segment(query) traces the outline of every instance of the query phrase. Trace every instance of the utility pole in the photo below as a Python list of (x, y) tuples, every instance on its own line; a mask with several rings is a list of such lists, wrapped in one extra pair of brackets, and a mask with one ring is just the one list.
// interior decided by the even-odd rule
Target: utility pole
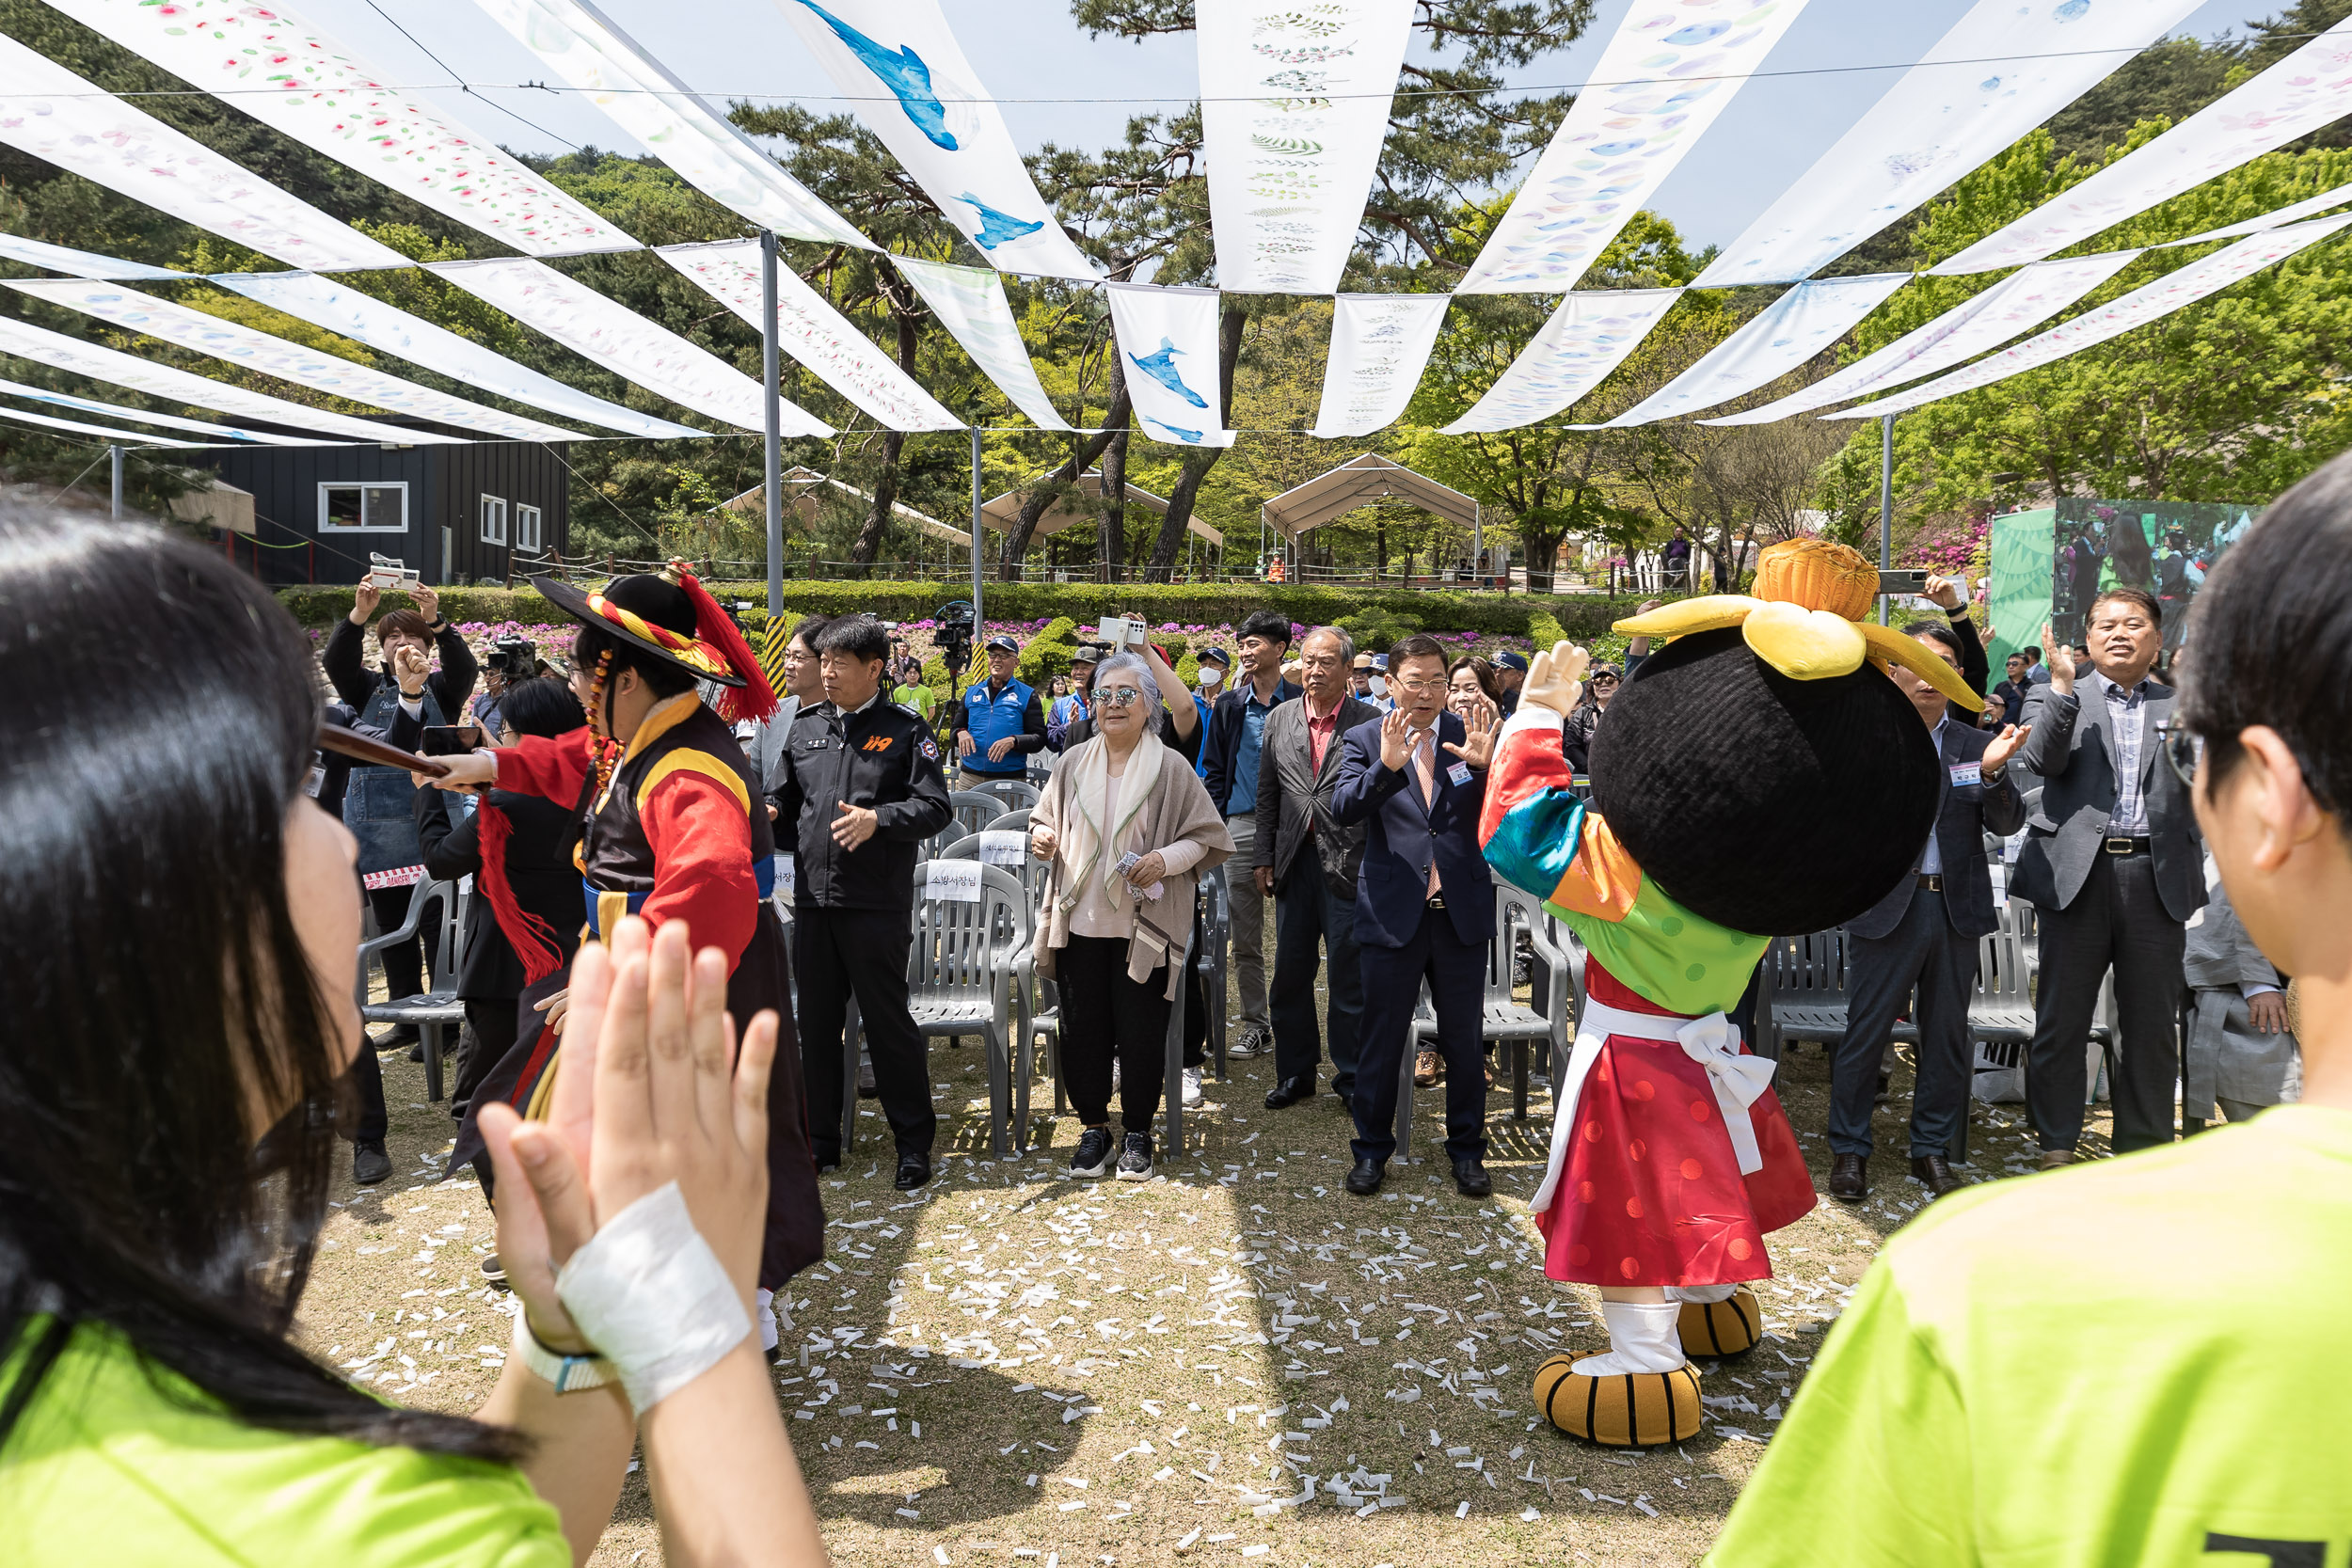
[(765, 430), (763, 497), (765, 507), (768, 592), (768, 616), (772, 620), (783, 615), (782, 577), (780, 354), (777, 325), (778, 303), (778, 244), (774, 231), (762, 230), (760, 236), (762, 273), (762, 375)]
[(123, 469), (124, 449), (119, 444), (112, 444), (108, 447), (111, 473), (111, 518), (119, 522), (123, 517)]
[[(1882, 477), (1879, 542), (1879, 566), (1883, 575), (1891, 567), (1891, 524), (1894, 415), (1882, 416)], [(1879, 621), (1882, 626), (1888, 625), (1890, 617), (1890, 598), (1882, 593), (1878, 602)]]
[(982, 610), (983, 548), (983, 510), (982, 430), (979, 412), (976, 407), (970, 415), (971, 462), (971, 528), (970, 557), (975, 632), (976, 641), (985, 644), (985, 623)]

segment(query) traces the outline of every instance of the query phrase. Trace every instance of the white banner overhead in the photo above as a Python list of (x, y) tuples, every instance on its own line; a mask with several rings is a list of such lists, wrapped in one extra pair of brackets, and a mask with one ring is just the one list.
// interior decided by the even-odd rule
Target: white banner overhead
[(1019, 410), (1041, 428), (1068, 431), (1073, 428), (1057, 412), (1038, 375), (1005, 295), (1001, 276), (988, 270), (957, 266), (893, 255), (892, 261), (910, 281), (955, 340)]
[(328, 443), (315, 437), (260, 432), (73, 396), (11, 380), (0, 379), (0, 393), (66, 408), (220, 437), (226, 441), (289, 446), (315, 446)]
[(316, 390), (396, 412), (522, 441), (570, 441), (580, 433), (511, 414), (443, 393), (316, 349), (230, 322), (223, 318), (119, 285), (81, 279), (9, 279), (6, 286), (50, 303), (83, 311), (129, 331), (154, 338)]
[(587, 0), (476, 0), (480, 7), (573, 87), (582, 89), (596, 107), (693, 186), (759, 227), (794, 238), (874, 249), (872, 243), (790, 175), (725, 117), (681, 82)]
[(2199, 0), (1980, 0), (1695, 280), (1695, 287), (1718, 287), (1801, 280), (1943, 191), (2078, 97), (2196, 8)]
[(1001, 271), (1092, 281), (1096, 272), (1061, 229), (1052, 210), (1038, 192), (1005, 123), (933, 0), (775, 0), (841, 93), (852, 99), (861, 121), (876, 135), (953, 224)]
[(1460, 285), (1461, 293), (1549, 293), (1568, 291), (1713, 121), (1802, 10), (1806, 0), (1635, 0), (1573, 105)]
[(181, 449), (191, 449), (211, 445), (152, 436), (27, 412), (0, 406), (0, 420), (93, 436), (127, 446)]
[(2352, 222), (2352, 213), (2250, 236), (2012, 347), (1914, 389), (1828, 415), (1823, 419), (1860, 419), (1892, 415), (2039, 368), (2111, 339), (2202, 298), (2329, 237)]
[(1708, 426), (1763, 424), (1933, 374), (1994, 348), (2057, 314), (2114, 276), (2142, 252), (2135, 250), (2036, 263), (2011, 275), (1873, 353), (1804, 388), (1760, 408), (1698, 422)]
[[(540, 261), (529, 258), (429, 263), (426, 269), (622, 377), (680, 405), (746, 431), (765, 432), (762, 386), (692, 342)], [(784, 436), (832, 436), (834, 428), (787, 400), (778, 398)]]
[[(944, 407), (868, 338), (787, 266), (778, 266), (777, 335), (783, 351), (884, 427), (901, 431), (930, 431), (963, 428), (963, 421)], [(741, 240), (660, 247), (656, 253), (753, 327), (762, 331), (763, 283), (759, 241)]]
[(1222, 292), (1329, 293), (1337, 289), (1354, 244), (1378, 162), (1416, 0), (1334, 0), (1304, 7), (1295, 0), (1197, 0), (1194, 8), (1205, 160), (1219, 286)]
[(2352, 202), (2352, 184), (2345, 184), (2246, 221), (2204, 231), (2156, 248), (2171, 248), (2221, 240), (2237, 238), (2300, 221)]
[(1223, 428), (1217, 291), (1131, 284), (1105, 285), (1126, 383), (1140, 429), (1149, 440), (1183, 445), (1225, 447), (1233, 443), (1233, 433)]
[(0, 256), (49, 270), (76, 277), (119, 281), (187, 281), (193, 275), (50, 244), (17, 234), (0, 234)]
[(1632, 291), (1589, 291), (1569, 293), (1542, 328), (1473, 407), (1440, 432), (1447, 435), (1500, 431), (1532, 424), (1565, 410), (1604, 380), (1635, 348), (1684, 291), (1677, 288)]
[(1693, 413), (1744, 394), (1785, 374), (1829, 347), (1911, 278), (1909, 272), (1845, 277), (1801, 283), (1788, 291), (1665, 387), (1604, 425), (1581, 428), (1627, 428)]
[[(56, 8), (293, 139), (528, 255), (639, 248), (637, 242), (489, 143), (463, 130), (420, 98), (385, 84), (319, 33), (282, 9), (238, 0), (51, 0)], [(336, 270), (310, 258), (295, 261), (315, 270)]]
[(1317, 419), (1311, 435), (1326, 438), (1367, 436), (1395, 421), (1408, 404), (1444, 320), (1451, 296), (1443, 293), (1338, 294)]
[(316, 408), (228, 384), (122, 352), (87, 342), (20, 321), (0, 316), (0, 353), (184, 404), (216, 410), (245, 419), (334, 434), (365, 442), (406, 445), (459, 443), (464, 437), (395, 426)]
[(2169, 130), (1930, 271), (1947, 276), (1987, 271), (2042, 259), (2352, 113), (2352, 17), (2347, 19)]
[(276, 259), (296, 266), (340, 268), (406, 265), (406, 258), (247, 171), (211, 149), (153, 119), (5, 35), (0, 35), (0, 142)]
[(437, 372), (485, 391), (567, 417), (641, 436), (663, 438), (705, 437), (709, 433), (636, 411), (570, 387), (451, 331), (339, 281), (306, 272), (213, 276), (209, 281), (377, 350)]

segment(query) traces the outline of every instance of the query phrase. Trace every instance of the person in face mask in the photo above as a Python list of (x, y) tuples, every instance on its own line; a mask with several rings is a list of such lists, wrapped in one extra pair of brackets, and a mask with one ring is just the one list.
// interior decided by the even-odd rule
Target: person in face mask
[[(1193, 699), (1205, 733), (1205, 727), (1216, 701), (1227, 689), (1232, 657), (1230, 652), (1220, 647), (1211, 646), (1200, 653), (1196, 679), (1197, 690)], [(1206, 779), (1206, 757), (1204, 749), (1196, 766), (1198, 775)]]

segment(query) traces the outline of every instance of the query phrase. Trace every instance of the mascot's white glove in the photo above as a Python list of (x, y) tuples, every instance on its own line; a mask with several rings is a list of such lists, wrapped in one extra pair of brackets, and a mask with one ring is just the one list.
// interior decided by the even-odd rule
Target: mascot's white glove
[(1547, 652), (1535, 653), (1522, 686), (1521, 707), (1532, 705), (1549, 709), (1564, 719), (1575, 709), (1581, 696), (1583, 675), (1591, 661), (1588, 651), (1563, 640)]

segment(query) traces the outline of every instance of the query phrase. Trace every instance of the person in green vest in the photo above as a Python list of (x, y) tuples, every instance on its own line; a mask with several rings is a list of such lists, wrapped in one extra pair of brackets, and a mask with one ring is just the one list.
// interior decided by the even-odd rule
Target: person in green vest
[(2352, 677), (2352, 460), (2339, 458), (2288, 492), (2218, 564), (2195, 602), (2193, 674), (2175, 721), (2147, 738), (2185, 782), (2229, 900), (2262, 955), (2298, 980), (2303, 1099), (2185, 1141), (1945, 1196), (1888, 1243), (1831, 1334), (1708, 1560), (1721, 1568), (1968, 1564), (2342, 1564), (2352, 1548), (2352, 1476), (2342, 1421), (2352, 1402), (2352, 1359), (2339, 1351), (2344, 1303), (2352, 1291), (2352, 927), (2351, 737), (2342, 696)]

